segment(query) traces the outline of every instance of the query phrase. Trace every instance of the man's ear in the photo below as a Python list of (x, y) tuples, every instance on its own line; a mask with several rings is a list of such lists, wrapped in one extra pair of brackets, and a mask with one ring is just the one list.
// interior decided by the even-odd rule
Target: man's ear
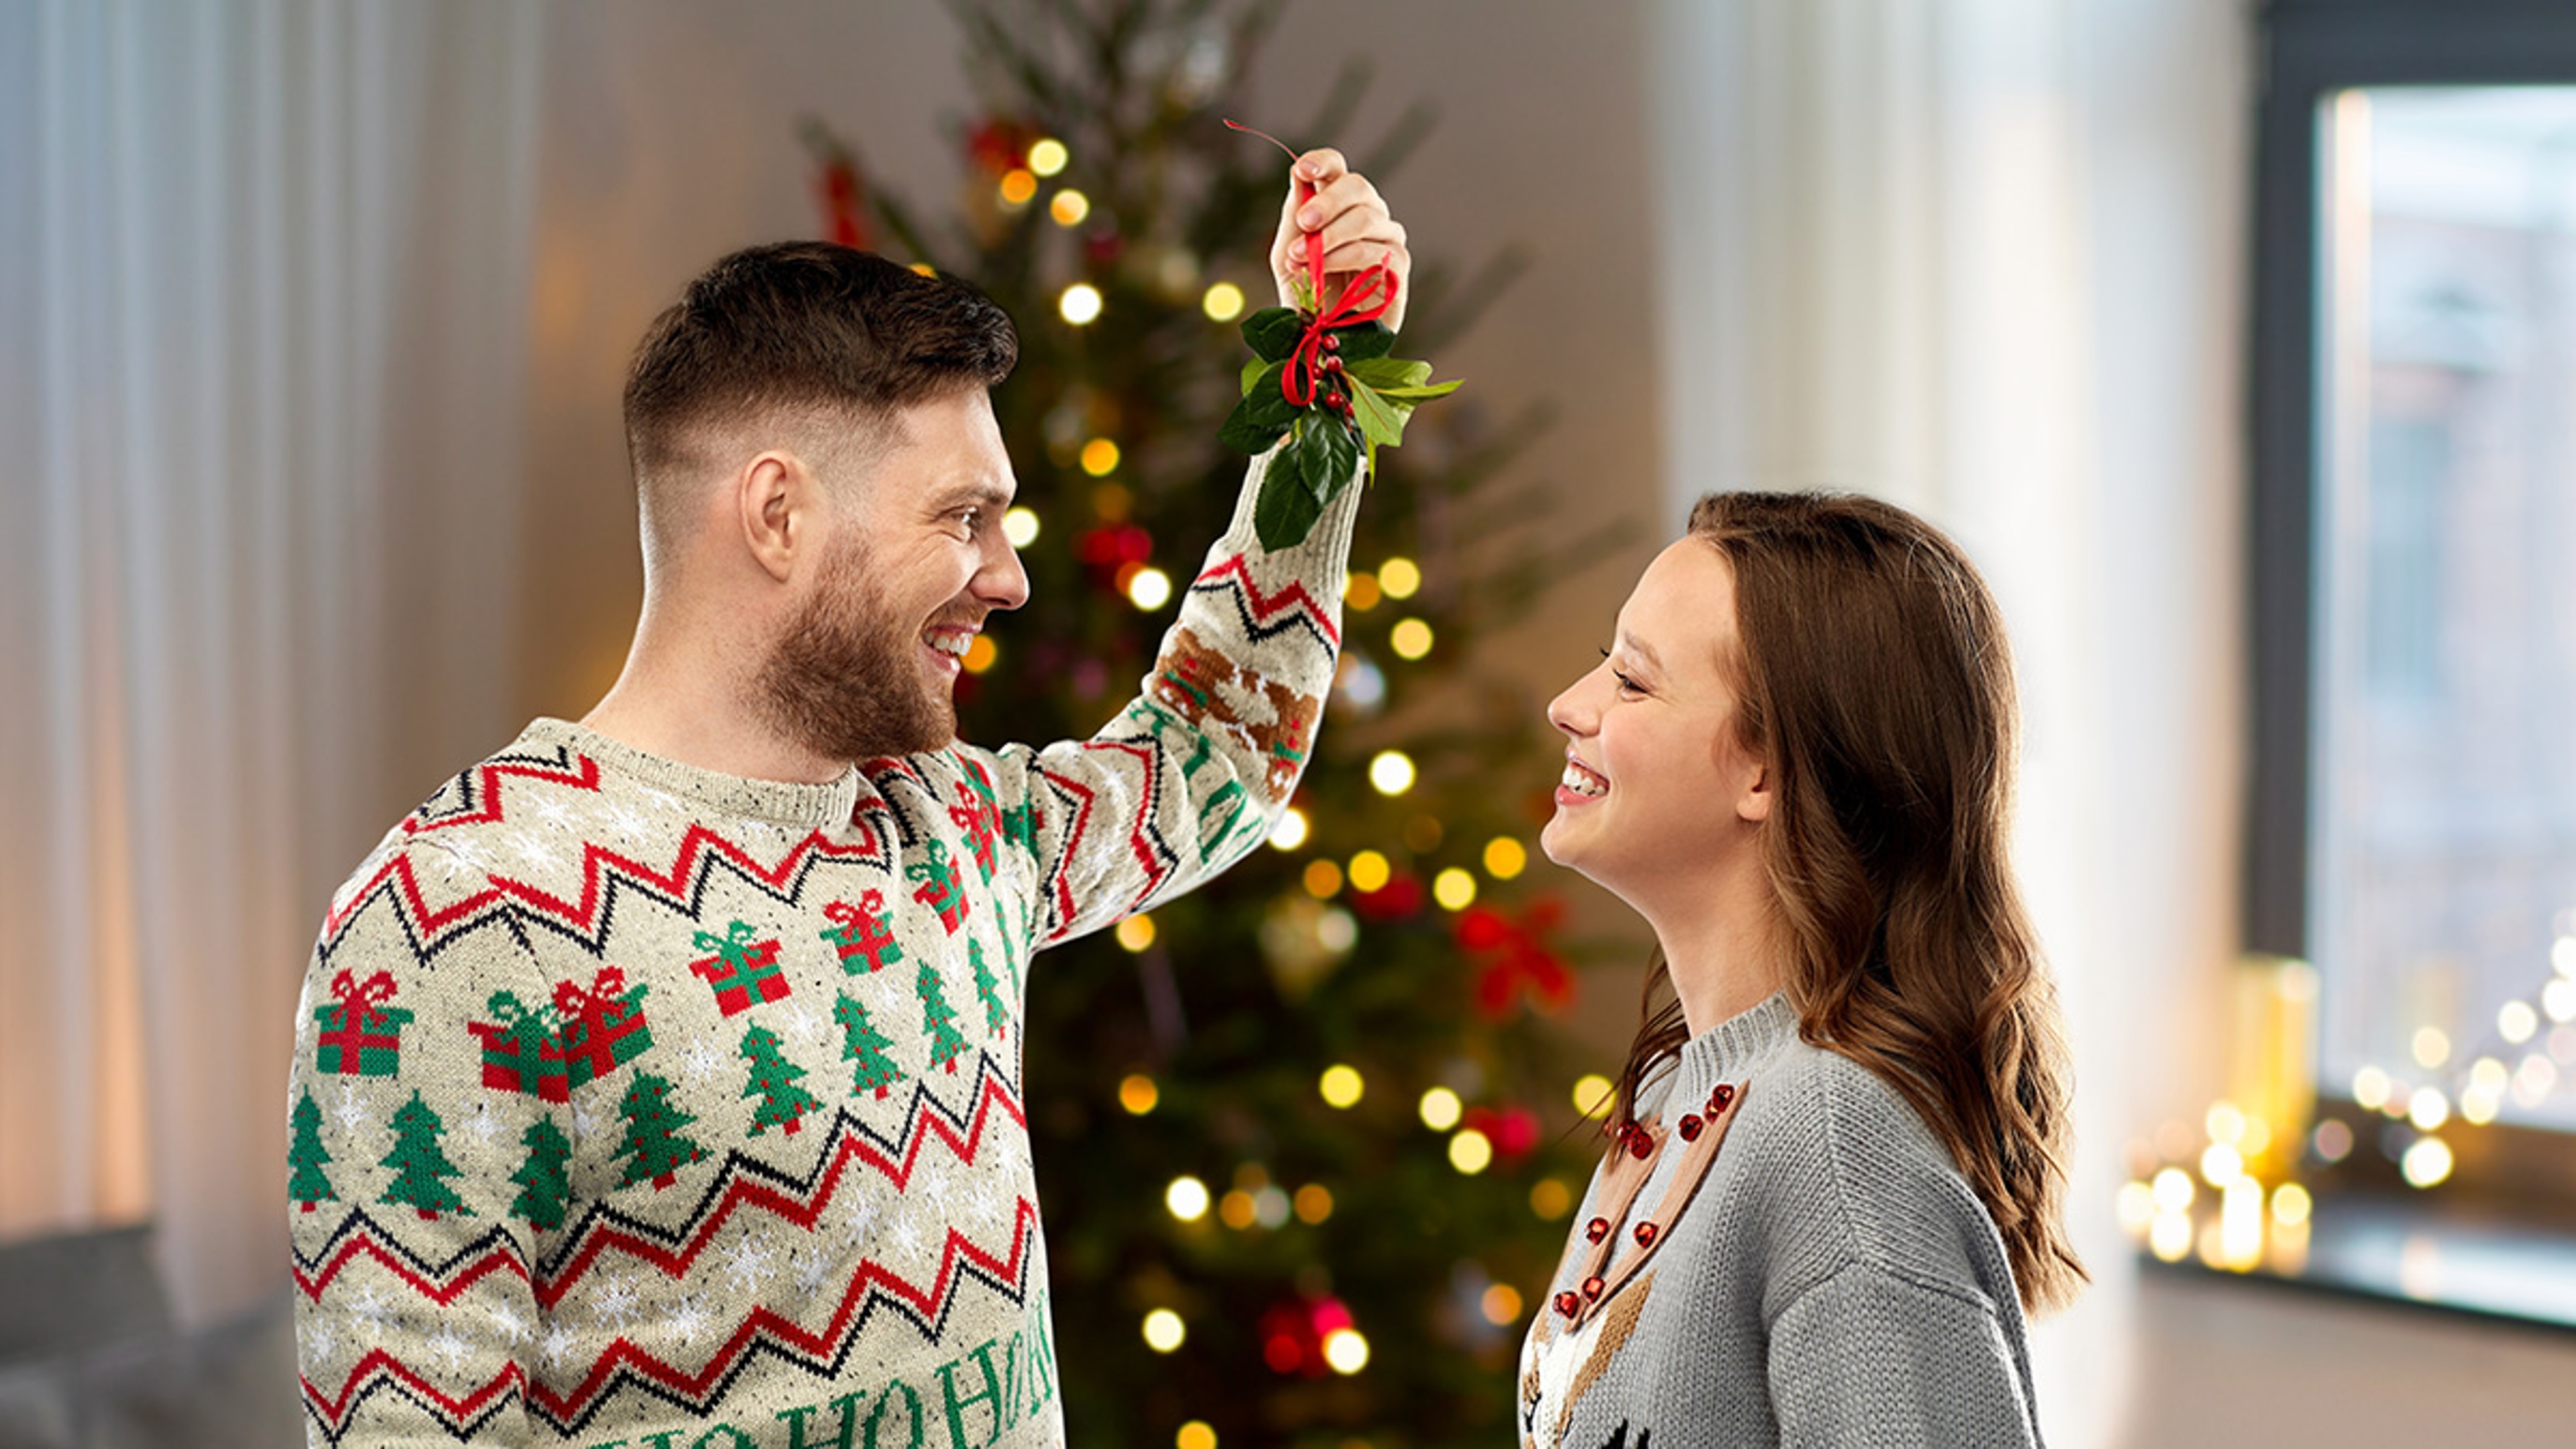
[(777, 582), (788, 582), (798, 555), (809, 549), (819, 521), (815, 511), (819, 501), (812, 473), (794, 453), (772, 449), (753, 456), (738, 470), (734, 483), (735, 512), (743, 540), (756, 563)]

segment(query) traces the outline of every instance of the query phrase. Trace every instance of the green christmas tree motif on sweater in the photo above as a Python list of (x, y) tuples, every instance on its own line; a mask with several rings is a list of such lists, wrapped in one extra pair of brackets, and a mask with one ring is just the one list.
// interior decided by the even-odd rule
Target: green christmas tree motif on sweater
[(678, 1131), (697, 1118), (673, 1105), (668, 1098), (672, 1083), (650, 1073), (637, 1073), (619, 1109), (627, 1125), (625, 1139), (614, 1156), (631, 1158), (625, 1168), (621, 1186), (650, 1180), (658, 1191), (672, 1185), (678, 1168), (699, 1159), (703, 1153), (696, 1142)]
[(395, 1179), (379, 1200), (385, 1204), (413, 1206), (422, 1219), (435, 1219), (441, 1211), (453, 1211), (466, 1217), (474, 1214), (442, 1179), (462, 1175), (436, 1143), (445, 1130), (437, 1113), (427, 1105), (418, 1089), (409, 1103), (396, 1110), (392, 1123), (397, 1139), (396, 1147), (380, 1164), (397, 1170)]
[(542, 1116), (524, 1132), (521, 1140), (530, 1153), (510, 1179), (523, 1187), (510, 1206), (509, 1213), (542, 1230), (560, 1229), (564, 1221), (566, 1199), (571, 1195), (566, 1166), (571, 1149), (570, 1143), (549, 1117)]
[(891, 1041), (873, 1027), (862, 1004), (845, 994), (839, 994), (834, 1011), (835, 1020), (843, 1026), (845, 1033), (843, 1059), (856, 1059), (853, 1095), (873, 1086), (877, 1099), (886, 1098), (891, 1084), (904, 1078), (905, 1074), (890, 1056)]
[(987, 963), (980, 940), (969, 937), (969, 954), (978, 993), (986, 1011), (988, 1034), (998, 1040), (1006, 1036), (1009, 1017), (1008, 1007), (999, 992), (999, 981)]
[(940, 976), (928, 959), (923, 959), (917, 977), (916, 988), (924, 1010), (924, 1029), (931, 1035), (931, 1061), (953, 1075), (956, 1070), (956, 1058), (970, 1043), (955, 1023), (955, 1011), (946, 1001)]
[(301, 1212), (313, 1212), (320, 1200), (338, 1200), (338, 1195), (321, 1166), (332, 1160), (319, 1141), (321, 1113), (308, 1088), (302, 1094), (292, 1114), (293, 1136), (288, 1161), (294, 1170), (290, 1176), (289, 1199), (299, 1202)]
[(740, 1050), (750, 1063), (749, 1079), (742, 1096), (762, 1098), (749, 1135), (762, 1135), (770, 1125), (782, 1125), (787, 1136), (798, 1132), (802, 1113), (820, 1106), (820, 1100), (794, 1082), (806, 1072), (783, 1057), (777, 1036), (766, 1027), (754, 1026), (745, 1033)]

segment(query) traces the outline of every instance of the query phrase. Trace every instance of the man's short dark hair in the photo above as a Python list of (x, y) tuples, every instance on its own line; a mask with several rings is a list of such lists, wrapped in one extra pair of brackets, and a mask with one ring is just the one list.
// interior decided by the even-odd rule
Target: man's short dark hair
[(895, 410), (970, 386), (992, 387), (1008, 375), (1017, 361), (1018, 343), (1010, 318), (992, 300), (964, 282), (918, 272), (874, 254), (826, 242), (788, 242), (751, 247), (725, 256), (690, 284), (681, 299), (654, 320), (634, 354), (623, 398), (630, 463), (650, 493), (655, 476), (688, 463), (692, 438), (712, 425), (778, 413), (815, 413), (864, 434)]

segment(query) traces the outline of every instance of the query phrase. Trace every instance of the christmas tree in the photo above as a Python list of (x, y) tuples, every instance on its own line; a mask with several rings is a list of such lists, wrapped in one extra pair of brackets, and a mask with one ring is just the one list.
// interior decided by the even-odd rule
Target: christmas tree
[(969, 955), (978, 995), (985, 1008), (988, 1034), (998, 1040), (1005, 1034), (1008, 1021), (1008, 1007), (999, 992), (1000, 982), (987, 964), (980, 940), (969, 939)]
[(410, 1102), (397, 1110), (392, 1121), (397, 1140), (395, 1148), (380, 1164), (395, 1169), (397, 1175), (380, 1199), (382, 1203), (413, 1206), (422, 1219), (434, 1219), (442, 1210), (474, 1215), (457, 1194), (441, 1179), (460, 1175), (460, 1170), (447, 1158), (436, 1142), (445, 1130), (439, 1117), (417, 1090)]
[(321, 1167), (331, 1159), (319, 1141), (320, 1111), (308, 1088), (301, 1095), (292, 1113), (292, 1139), (288, 1161), (293, 1170), (290, 1177), (289, 1198), (299, 1203), (301, 1211), (311, 1212), (321, 1200), (338, 1200), (338, 1195)]
[(968, 1046), (968, 1040), (955, 1024), (955, 1011), (946, 1000), (941, 977), (930, 961), (925, 958), (918, 969), (916, 987), (923, 1009), (923, 1029), (931, 1036), (931, 1062), (953, 1074), (956, 1070), (955, 1059)]
[(783, 1056), (776, 1035), (765, 1027), (755, 1026), (746, 1031), (740, 1050), (750, 1063), (749, 1079), (742, 1095), (762, 1099), (756, 1111), (751, 1135), (760, 1135), (771, 1125), (782, 1125), (789, 1136), (797, 1133), (803, 1112), (820, 1106), (820, 1100), (794, 1082), (806, 1073)]
[(570, 1142), (548, 1117), (542, 1116), (523, 1133), (521, 1140), (530, 1152), (510, 1180), (523, 1186), (508, 1211), (541, 1230), (559, 1229), (564, 1222), (566, 1201), (570, 1192), (566, 1166), (570, 1153)]
[(878, 1099), (886, 1098), (891, 1084), (905, 1075), (890, 1057), (891, 1042), (871, 1025), (865, 1007), (846, 994), (840, 994), (836, 1002), (834, 1018), (844, 1029), (845, 1038), (843, 1058), (856, 1060), (853, 1094), (872, 1087)]
[[(1521, 878), (1557, 768), (1535, 698), (1480, 671), (1470, 646), (1532, 604), (1537, 585), (1609, 547), (1611, 530), (1548, 530), (1548, 493), (1508, 476), (1543, 408), (1501, 424), (1472, 381), (1463, 395), (1417, 415), (1362, 503), (1345, 606), (1344, 661), (1316, 754), (1272, 843), (1194, 895), (1048, 954), (1023, 1004), (1029, 1120), (1048, 1231), (1067, 1420), (1077, 1443), (1166, 1444), (1196, 1420), (1227, 1446), (1480, 1445), (1512, 1439), (1513, 1358), (1601, 1139), (1572, 1129), (1571, 1073), (1548, 1021), (1571, 990), (1552, 903)], [(1249, 84), (1278, 5), (1252, 0), (957, 0), (982, 109), (964, 129), (961, 204), (944, 216), (861, 181), (862, 141), (810, 127), (831, 234), (975, 282), (1017, 319), (1022, 362), (993, 398), (1023, 505), (1005, 521), (1031, 578), (1032, 608), (992, 621), (959, 681), (963, 733), (985, 744), (1088, 736), (1131, 695), (1205, 549), (1231, 517), (1245, 461), (1216, 440), (1240, 394), (1241, 318), (1276, 300), (1265, 259), (1286, 184), (1286, 159), (1222, 126), (1228, 114), (1276, 131), (1293, 146), (1337, 145), (1384, 184), (1423, 130), (1410, 112), (1383, 139), (1352, 134), (1365, 80), (1354, 70), (1310, 114), (1285, 118)], [(1459, 273), (1418, 249), (1402, 355), (1434, 360), (1517, 267), (1508, 254)], [(934, 1040), (958, 1037), (927, 973), (922, 993)], [(1005, 842), (1030, 838), (1023, 806), (999, 812)]]
[(628, 1158), (621, 1185), (629, 1185), (650, 1179), (658, 1190), (672, 1185), (678, 1167), (698, 1160), (702, 1153), (697, 1143), (678, 1130), (697, 1119), (676, 1107), (667, 1099), (671, 1084), (660, 1076), (638, 1072), (621, 1104), (621, 1115), (626, 1124), (626, 1136), (615, 1156)]

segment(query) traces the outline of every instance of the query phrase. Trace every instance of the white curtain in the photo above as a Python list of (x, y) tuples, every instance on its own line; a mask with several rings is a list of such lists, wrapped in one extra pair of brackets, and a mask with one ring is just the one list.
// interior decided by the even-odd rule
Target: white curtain
[(2250, 12), (2243, 0), (1654, 0), (1654, 121), (1664, 182), (1658, 217), (1670, 507), (1719, 487), (1854, 487), (1916, 508), (1957, 535), (2000, 594), (2013, 632), (2027, 724), (2018, 859), (2068, 1004), (2080, 1075), (2074, 1228), (2098, 1282), (2079, 1307), (2034, 1332), (2050, 1441), (2065, 1447), (2118, 1442), (2123, 1428), (2132, 1255), (2111, 1214), (2126, 1144), (2218, 1095), (2222, 973), (2234, 955), (2242, 648), (2239, 567)]
[(4, 0), (0, 29), (0, 818), (0, 1236), (107, 1219), (154, 1217), (179, 1311), (200, 1319), (283, 1284), (284, 1070), (300, 973), (330, 886), (442, 771), (505, 738), (520, 491), (539, 15), (506, 0), (410, 6), (305, 0)]

